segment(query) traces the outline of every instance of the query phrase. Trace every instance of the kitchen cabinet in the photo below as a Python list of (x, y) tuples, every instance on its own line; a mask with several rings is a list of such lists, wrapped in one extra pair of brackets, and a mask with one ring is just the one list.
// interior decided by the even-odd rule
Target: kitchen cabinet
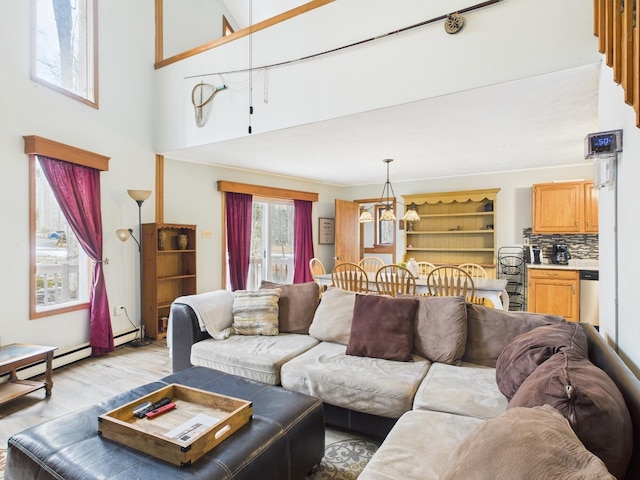
[(579, 271), (573, 270), (537, 269), (529, 267), (528, 272), (527, 310), (531, 312), (559, 315), (564, 317), (568, 321), (578, 322), (580, 317), (579, 308), (580, 293), (579, 288)]
[(578, 181), (580, 182), (566, 182), (539, 184), (535, 184), (532, 189), (533, 223), (532, 229), (533, 233), (598, 233), (598, 195), (592, 182)]
[(496, 257), (496, 243), (497, 194), (500, 189), (479, 190), (402, 195), (405, 208), (412, 203), (416, 204), (416, 210), (421, 218), (418, 222), (405, 222), (405, 259), (414, 258), (418, 261), (426, 261), (438, 265), (457, 265), (463, 263), (476, 263), (482, 265), (491, 277), (495, 277)]
[(158, 223), (142, 224), (142, 321), (144, 325), (146, 337), (156, 339), (164, 338), (166, 334), (163, 317), (168, 317), (171, 304), (177, 297), (196, 293), (196, 225), (190, 225)]

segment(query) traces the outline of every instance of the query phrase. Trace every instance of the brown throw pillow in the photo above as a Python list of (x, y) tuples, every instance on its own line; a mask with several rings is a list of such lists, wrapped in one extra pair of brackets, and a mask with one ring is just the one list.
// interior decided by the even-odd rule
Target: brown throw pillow
[(459, 445), (450, 457), (440, 478), (442, 480), (479, 479), (510, 479), (615, 480), (601, 460), (585, 448), (570, 427), (567, 421), (552, 407), (546, 405), (541, 407), (512, 409), (497, 417), (482, 423), (475, 427)]
[(416, 297), (402, 295), (397, 298), (415, 298), (419, 301), (414, 326), (414, 352), (432, 361), (454, 365), (459, 365), (463, 356), (467, 339), (467, 320), (466, 303), (463, 297), (416, 296)]
[(495, 367), (497, 359), (507, 344), (511, 342), (515, 337), (536, 327), (560, 322), (564, 322), (564, 318), (560, 316), (523, 312), (511, 312), (470, 303), (467, 303), (467, 343), (465, 348), (464, 361), (491, 367)]
[(624, 478), (625, 473), (631, 456), (633, 443), (631, 418), (623, 397), (616, 385), (606, 374), (587, 359), (566, 351), (560, 351), (543, 363), (524, 381), (511, 400), (507, 408), (522, 407), (530, 407), (547, 404), (554, 407), (568, 419), (574, 431), (585, 447), (600, 458), (605, 464), (610, 472), (618, 478)]
[(393, 298), (375, 295), (358, 295), (356, 297), (350, 336), (346, 351), (346, 355), (369, 357), (400, 361), (412, 361), (412, 354), (414, 330), (414, 322), (418, 301), (410, 298)]
[(508, 344), (498, 358), (496, 364), (496, 381), (500, 391), (510, 400), (524, 380), (541, 364), (562, 349), (572, 350), (579, 356), (588, 358), (588, 347), (585, 331), (579, 323), (564, 322), (557, 324), (539, 327), (518, 336)]
[(279, 331), (285, 333), (308, 334), (310, 326), (313, 320), (314, 314), (319, 302), (319, 286), (315, 282), (311, 282), (295, 284), (280, 284), (272, 282), (262, 281), (260, 289), (280, 289), (278, 321), (279, 319)]

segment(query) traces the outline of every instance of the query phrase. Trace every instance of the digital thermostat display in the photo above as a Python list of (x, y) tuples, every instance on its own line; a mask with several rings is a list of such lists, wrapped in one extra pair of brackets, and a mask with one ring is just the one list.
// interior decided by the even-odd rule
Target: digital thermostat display
[(597, 156), (616, 153), (622, 151), (622, 130), (617, 130), (613, 131), (593, 133), (588, 135), (585, 139), (585, 158), (588, 159)]

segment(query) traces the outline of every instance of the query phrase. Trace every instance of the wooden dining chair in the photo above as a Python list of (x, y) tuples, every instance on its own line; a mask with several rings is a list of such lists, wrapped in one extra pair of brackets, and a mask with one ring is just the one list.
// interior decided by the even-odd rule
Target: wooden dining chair
[(423, 261), (419, 261), (418, 263), (417, 261), (418, 269), (418, 278), (422, 278), (426, 279), (428, 275), (432, 270), (436, 268), (435, 265), (429, 262)]
[(367, 273), (373, 280), (378, 269), (385, 265), (384, 261), (380, 257), (375, 257), (369, 256), (371, 257), (365, 257), (361, 259), (358, 263)]
[[(489, 277), (485, 269), (480, 265), (473, 263), (464, 263), (457, 266), (463, 269), (469, 273), (474, 281), (474, 283), (479, 279), (485, 279)], [(474, 297), (470, 301), (477, 304), (484, 305), (488, 307), (494, 308), (494, 304), (488, 299), (481, 297)], [(500, 297), (504, 296), (501, 292)]]
[(472, 301), (475, 297), (475, 289), (473, 279), (465, 270), (455, 266), (442, 266), (434, 269), (427, 275), (427, 288), (430, 295), (437, 296), (463, 296), (468, 301)]
[(368, 279), (367, 274), (364, 269), (357, 264), (348, 262), (337, 264), (332, 271), (331, 276), (333, 285), (344, 290), (359, 292), (368, 292)]
[(487, 272), (482, 266), (475, 263), (465, 263), (458, 265), (458, 267), (467, 271), (474, 280), (480, 278), (488, 278)]
[(322, 263), (318, 258), (314, 257), (309, 260), (309, 269), (312, 276), (321, 275), (327, 274), (323, 264)]
[[(317, 275), (323, 275), (327, 273), (322, 262), (318, 258), (314, 257), (309, 260), (309, 269), (313, 278)], [(319, 294), (321, 298), (323, 292), (325, 291), (327, 287), (320, 285), (319, 281), (314, 279), (315, 283), (319, 284)]]
[(389, 295), (395, 297), (398, 293), (416, 295), (416, 284), (414, 275), (406, 268), (398, 265), (386, 265), (377, 270), (375, 277), (376, 287), (379, 294)]

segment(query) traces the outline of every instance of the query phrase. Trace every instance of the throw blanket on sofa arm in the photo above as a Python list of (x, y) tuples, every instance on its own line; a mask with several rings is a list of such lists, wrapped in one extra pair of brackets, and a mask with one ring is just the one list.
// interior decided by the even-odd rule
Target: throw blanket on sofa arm
[[(229, 337), (231, 330), (230, 326), (232, 323), (232, 309), (234, 296), (233, 292), (226, 290), (216, 290), (216, 291), (193, 295), (179, 297), (175, 299), (173, 303), (183, 304), (189, 306), (194, 312), (198, 320), (201, 331), (207, 331), (215, 340), (223, 340)], [(172, 338), (172, 315), (170, 310), (168, 322), (167, 337), (167, 344), (170, 354), (172, 358), (171, 336)]]

